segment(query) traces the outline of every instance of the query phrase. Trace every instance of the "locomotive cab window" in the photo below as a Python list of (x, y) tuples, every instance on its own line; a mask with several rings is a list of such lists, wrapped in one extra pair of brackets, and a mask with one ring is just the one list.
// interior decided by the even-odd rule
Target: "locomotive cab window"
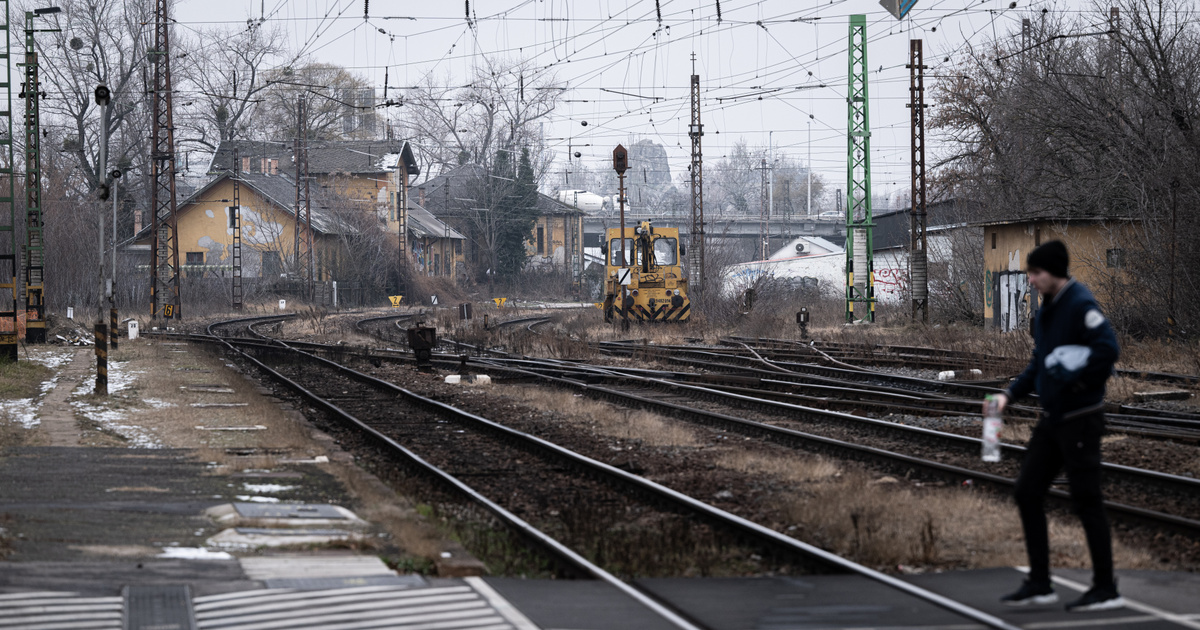
[(628, 263), (623, 263), (620, 256), (621, 250), (621, 238), (615, 238), (610, 240), (609, 253), (610, 265), (617, 266), (622, 266), (636, 264), (641, 264), (641, 252), (637, 252), (636, 263), (633, 262), (635, 249), (635, 243), (633, 238), (625, 238), (625, 256)]
[(677, 265), (677, 239), (666, 237), (660, 237), (655, 239), (653, 244), (654, 254), (654, 264), (662, 266)]

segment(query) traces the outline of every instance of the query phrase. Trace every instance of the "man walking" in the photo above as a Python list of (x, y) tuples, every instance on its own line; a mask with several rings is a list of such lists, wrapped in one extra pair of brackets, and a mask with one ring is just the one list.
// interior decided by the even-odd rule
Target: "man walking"
[(1050, 579), (1048, 528), (1042, 500), (1055, 478), (1065, 467), (1073, 507), (1082, 522), (1093, 566), (1093, 587), (1080, 598), (1065, 607), (1074, 612), (1116, 609), (1125, 605), (1115, 586), (1110, 528), (1104, 511), (1100, 481), (1101, 461), (1100, 442), (1104, 427), (1103, 404), (1105, 385), (1120, 352), (1115, 335), (1088, 288), (1068, 276), (1069, 254), (1063, 242), (1053, 240), (1036, 248), (1026, 257), (1029, 282), (1044, 298), (1033, 324), (1034, 347), (1032, 359), (1021, 375), (995, 401), (1001, 411), (1008, 403), (1036, 391), (1043, 409), (1030, 439), (1015, 489), (1031, 570), (1019, 590), (1002, 598), (1003, 603), (1014, 606), (1057, 603), (1058, 599)]

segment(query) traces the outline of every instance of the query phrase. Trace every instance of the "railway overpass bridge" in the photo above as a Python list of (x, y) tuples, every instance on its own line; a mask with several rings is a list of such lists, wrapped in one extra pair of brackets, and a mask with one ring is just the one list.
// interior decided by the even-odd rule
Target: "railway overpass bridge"
[[(813, 236), (820, 237), (839, 243), (845, 239), (845, 220), (841, 218), (809, 216), (801, 216), (772, 218), (769, 222), (769, 246), (776, 249), (792, 238), (799, 236)], [(758, 216), (727, 216), (706, 219), (706, 233), (710, 243), (725, 241), (740, 248), (745, 247), (757, 248), (760, 231), (760, 224)], [(615, 228), (619, 226), (619, 220), (616, 214), (604, 214), (587, 215), (584, 219), (584, 247), (600, 247), (605, 228)], [(636, 214), (627, 212), (625, 217), (627, 229), (644, 220), (651, 220), (656, 227), (678, 227), (683, 235), (690, 231), (690, 217), (685, 216)]]

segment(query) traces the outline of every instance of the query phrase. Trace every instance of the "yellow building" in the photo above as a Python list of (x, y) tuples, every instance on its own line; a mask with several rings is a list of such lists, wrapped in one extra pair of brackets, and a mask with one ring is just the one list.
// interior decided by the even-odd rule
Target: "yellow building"
[(1063, 240), (1070, 254), (1070, 274), (1091, 289), (1102, 305), (1113, 304), (1126, 297), (1123, 267), (1135, 235), (1136, 222), (1126, 219), (1024, 219), (983, 223), (984, 253), (984, 315), (986, 324), (1007, 331), (1028, 329), (1030, 318), (1040, 305), (1036, 292), (1029, 287), (1026, 275), (1025, 258), (1034, 247), (1051, 240)]
[[(295, 259), (295, 182), (286, 175), (250, 173), (241, 175), (237, 183), (241, 211), (242, 275), (246, 278), (276, 279), (283, 277), (296, 277)], [(184, 277), (228, 276), (232, 268), (234, 234), (230, 210), (234, 203), (234, 178), (227, 173), (218, 176), (177, 205), (180, 264)], [(317, 281), (331, 280), (331, 269), (339, 257), (342, 240), (337, 236), (352, 228), (353, 223), (338, 213), (362, 212), (355, 207), (339, 208), (331, 206), (327, 196), (314, 191), (310, 205)], [(151, 239), (150, 226), (140, 226), (128, 250), (149, 253)]]
[(578, 274), (582, 272), (583, 250), (583, 211), (538, 193), (538, 207), (539, 215), (527, 243), (526, 252), (529, 257), (528, 268), (532, 270), (574, 272), (574, 278), (578, 281)]
[[(488, 231), (487, 224), (493, 219), (491, 211), (482, 205), (488, 190), (486, 169), (476, 164), (467, 164), (453, 168), (416, 186), (409, 182), (408, 199), (410, 204), (429, 211), (430, 216), (450, 224), (477, 240), (465, 239), (466, 256), (457, 258), (455, 264), (470, 260), (477, 263), (481, 260), (480, 252), (486, 250), (484, 233)], [(538, 216), (526, 242), (526, 253), (529, 258), (527, 269), (545, 271), (567, 271), (576, 282), (583, 268), (583, 211), (538, 192), (537, 197)], [(397, 169), (390, 184), (389, 194), (400, 190), (401, 169)]]
[[(344, 198), (354, 200), (369, 206), (375, 203), (379, 192), (387, 187), (389, 175), (396, 169), (404, 143), (394, 140), (315, 141), (308, 142), (308, 171), (313, 183)], [(242, 173), (296, 176), (296, 168), (293, 156), (295, 151), (293, 141), (260, 141), (239, 140), (222, 143), (217, 149), (208, 170), (210, 175), (217, 175), (233, 169), (235, 152)]]
[[(464, 236), (445, 222), (441, 221), (413, 198), (409, 177), (420, 174), (409, 145), (405, 142), (400, 153), (385, 180), (387, 186), (378, 193), (378, 201), (383, 211), (383, 217), (387, 232), (391, 235), (398, 234), (403, 223), (406, 227), (407, 237), (403, 249), (408, 258), (408, 269), (410, 274), (449, 278), (456, 282), (465, 273), (464, 256)], [(405, 212), (399, 211), (403, 205)]]

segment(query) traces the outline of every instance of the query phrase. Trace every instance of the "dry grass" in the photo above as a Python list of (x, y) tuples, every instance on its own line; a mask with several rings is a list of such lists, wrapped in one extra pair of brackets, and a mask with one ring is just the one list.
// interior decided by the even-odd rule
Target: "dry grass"
[(674, 446), (695, 447), (703, 444), (693, 429), (683, 424), (649, 412), (624, 409), (610, 404), (591, 400), (569, 392), (535, 387), (518, 387), (504, 392), (508, 395), (538, 409), (553, 410), (571, 423), (588, 429), (594, 434), (626, 440), (638, 440), (650, 446)]
[(722, 453), (716, 460), (717, 466), (756, 477), (765, 476), (795, 484), (803, 484), (834, 479), (842, 475), (841, 468), (834, 462), (819, 456), (810, 456), (784, 457), (737, 449)]
[[(851, 472), (832, 482), (815, 484), (793, 499), (788, 509), (792, 519), (804, 531), (810, 533), (827, 549), (874, 566), (893, 567), (901, 564), (969, 568), (1022, 565), (1027, 563), (1019, 518), (1012, 502), (966, 488), (920, 487), (887, 477), (876, 478), (861, 472)], [(1086, 568), (1091, 565), (1081, 527), (1072, 519), (1051, 516), (1050, 525), (1053, 566)], [(1145, 551), (1128, 548), (1118, 542), (1113, 545), (1117, 566), (1126, 569), (1163, 568)]]
[[(505, 388), (505, 393), (537, 408), (556, 411), (556, 420), (568, 422), (597, 434), (627, 440), (639, 440), (648, 445), (692, 449), (708, 455), (715, 466), (754, 479), (756, 485), (778, 488), (761, 499), (782, 506), (789, 533), (871, 566), (892, 569), (899, 565), (933, 568), (973, 568), (1026, 565), (1023, 537), (1015, 505), (1010, 500), (968, 487), (925, 485), (869, 473), (854, 464), (836, 462), (820, 456), (740, 447), (707, 445), (703, 429), (650, 413), (628, 411), (566, 392), (529, 386)], [(1052, 514), (1050, 531), (1054, 567), (1088, 567), (1090, 562), (1083, 533), (1073, 517)], [(1120, 568), (1163, 568), (1148, 553), (1116, 543), (1114, 552)], [(1021, 443), (1029, 438), (1029, 424), (1006, 426), (1005, 439)]]
[(53, 377), (53, 371), (43, 365), (26, 360), (15, 362), (0, 360), (0, 400), (6, 400), (37, 397), (40, 391), (41, 384)]

